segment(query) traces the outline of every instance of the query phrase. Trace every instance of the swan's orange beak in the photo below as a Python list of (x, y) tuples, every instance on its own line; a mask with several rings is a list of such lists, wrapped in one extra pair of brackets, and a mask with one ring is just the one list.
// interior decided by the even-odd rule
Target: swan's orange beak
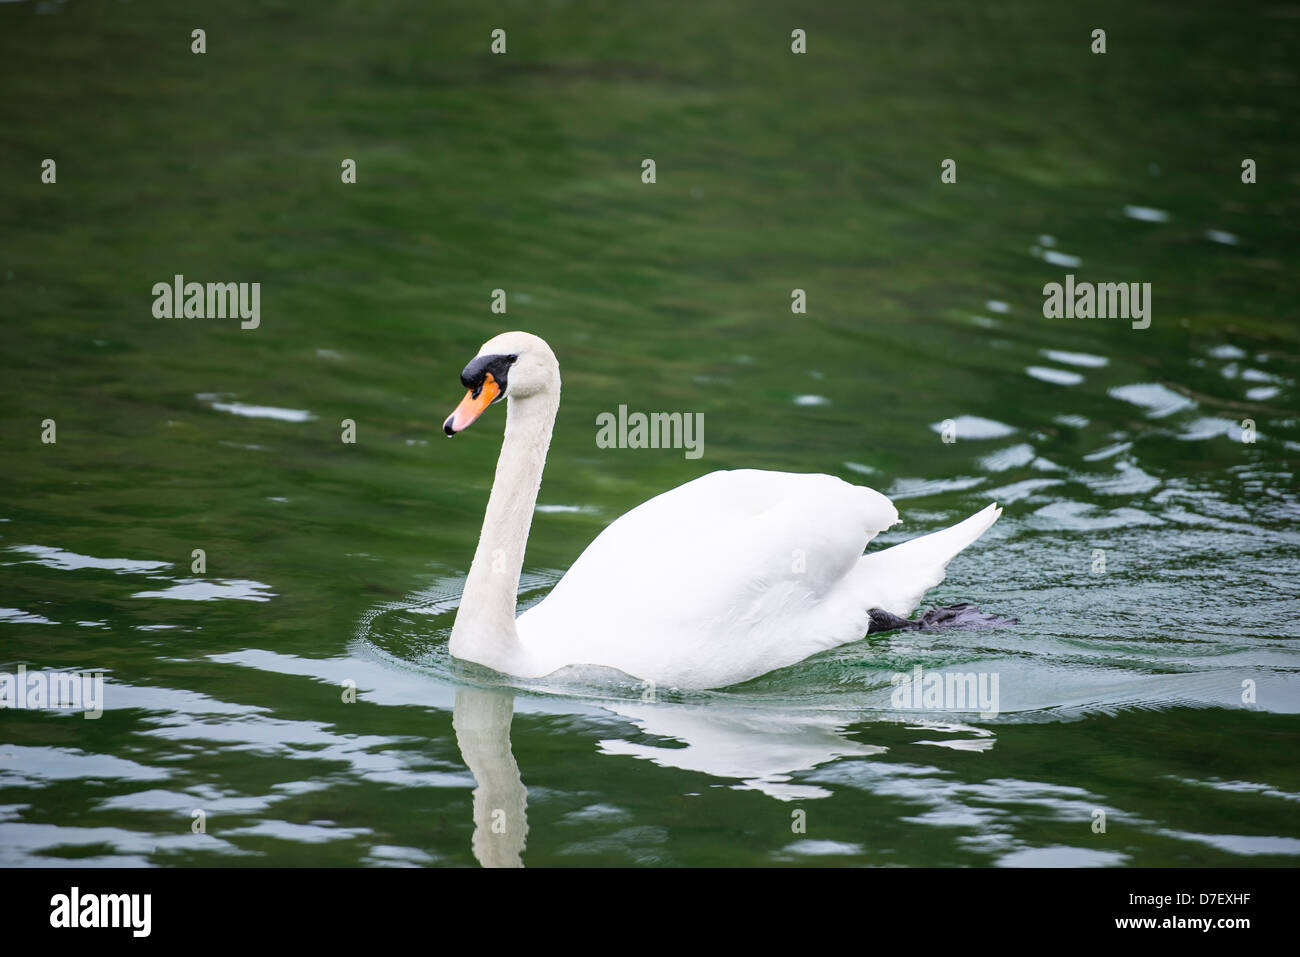
[(444, 431), (449, 437), (463, 430), (473, 423), (493, 401), (501, 395), (501, 389), (491, 373), (485, 373), (482, 385), (476, 390), (470, 389), (454, 411), (444, 422)]

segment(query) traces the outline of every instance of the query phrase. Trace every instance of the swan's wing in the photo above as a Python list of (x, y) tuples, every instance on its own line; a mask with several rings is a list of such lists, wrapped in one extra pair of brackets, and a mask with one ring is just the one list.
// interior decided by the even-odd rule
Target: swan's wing
[(853, 571), (870, 539), (899, 520), (893, 504), (882, 494), (826, 475), (740, 470), (711, 473), (641, 504), (605, 528), (545, 600), (519, 617), (519, 633), (532, 655), (556, 657), (557, 665), (583, 662), (615, 667), (637, 676), (702, 688), (745, 679), (845, 641), (845, 627), (866, 630), (864, 622), (827, 621), (827, 614), (843, 616), (835, 588)]

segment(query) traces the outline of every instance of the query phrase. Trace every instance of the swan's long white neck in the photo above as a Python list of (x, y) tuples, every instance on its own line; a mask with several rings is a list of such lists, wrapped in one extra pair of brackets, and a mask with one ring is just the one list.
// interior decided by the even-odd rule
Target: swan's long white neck
[(450, 639), (450, 654), (510, 673), (526, 673), (524, 650), (515, 626), (516, 598), (526, 545), (559, 403), (558, 374), (553, 386), (520, 398), (508, 398), (505, 432), (480, 537)]

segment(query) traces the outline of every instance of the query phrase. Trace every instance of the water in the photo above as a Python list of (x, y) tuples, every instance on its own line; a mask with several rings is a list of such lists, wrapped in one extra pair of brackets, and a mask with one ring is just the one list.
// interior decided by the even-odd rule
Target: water
[[(0, 55), (9, 91), (0, 130), (0, 303), (4, 313), (0, 559), (0, 668), (104, 670), (104, 716), (0, 711), (0, 864), (317, 865), (529, 864), (1293, 865), (1300, 856), (1298, 506), (1296, 279), (1296, 132), (1284, 120), (1298, 22), (1276, 6), (1243, 13), (1117, 7), (1105, 17), (1112, 40), (1140, 37), (1141, 57), (1086, 54), (1090, 21), (1016, 2), (942, 13), (914, 5), (740, 14), (725, 4), (671, 26), (647, 7), (511, 12), (509, 56), (493, 59), (472, 7), (342, 6), (205, 13), (209, 54), (188, 53), (192, 15), (161, 4), (0, 6)], [(946, 525), (997, 499), (1007, 511), (927, 602), (968, 602), (1020, 621), (1012, 628), (880, 634), (735, 688), (643, 698), (634, 682), (513, 682), (449, 659), (445, 643), (489, 488), (503, 419), (498, 408), (451, 444), (438, 428), (461, 394), (457, 372), (490, 334), (517, 326), (547, 337), (561, 360), (565, 391), (525, 567), (523, 602), (537, 600), (607, 522), (651, 495), (719, 467), (831, 472), (894, 496), (904, 521), (883, 544)], [(174, 276), (262, 283), (262, 323), (154, 319), (150, 287)], [(595, 447), (595, 415), (618, 409), (704, 413), (705, 455)], [(1042, 318), (1043, 283), (1152, 282), (1153, 322)], [(998, 714), (899, 709), (890, 678), (923, 670), (998, 676)], [(794, 19), (810, 31), (807, 58), (783, 53)], [(939, 184), (939, 161), (958, 158), (958, 184)], [(1247, 150), (1260, 164), (1257, 185), (1238, 180)], [(508, 290), (508, 315), (489, 313), (491, 289)], [(640, 184), (642, 157), (658, 158), (658, 183)], [(343, 157), (358, 160), (357, 185), (337, 181)], [(43, 157), (58, 158), (57, 184), (38, 182)], [(808, 292), (807, 316), (790, 314), (793, 288)], [(355, 420), (358, 443), (341, 443), (342, 419)], [(56, 420), (57, 443), (41, 443), (42, 420)]]

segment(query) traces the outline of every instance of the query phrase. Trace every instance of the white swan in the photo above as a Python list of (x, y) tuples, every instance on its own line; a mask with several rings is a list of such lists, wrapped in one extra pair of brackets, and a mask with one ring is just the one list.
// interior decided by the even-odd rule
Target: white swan
[(872, 609), (907, 617), (927, 591), (942, 581), (948, 562), (994, 523), (1002, 511), (995, 504), (949, 528), (864, 556), (869, 540), (898, 521), (897, 510), (885, 495), (828, 475), (746, 470), (712, 472), (637, 506), (604, 529), (543, 601), (516, 617), (516, 595), (528, 535), (560, 396), (559, 364), (545, 340), (526, 332), (507, 332), (488, 340), (460, 376), (468, 393), (443, 425), (448, 437), (467, 428), (492, 402), (507, 399), (505, 432), (483, 526), (450, 638), (450, 654), (517, 677), (542, 677), (570, 665), (613, 667), (635, 678), (685, 690), (723, 687), (793, 664), (813, 654), (863, 637), (870, 629)]

